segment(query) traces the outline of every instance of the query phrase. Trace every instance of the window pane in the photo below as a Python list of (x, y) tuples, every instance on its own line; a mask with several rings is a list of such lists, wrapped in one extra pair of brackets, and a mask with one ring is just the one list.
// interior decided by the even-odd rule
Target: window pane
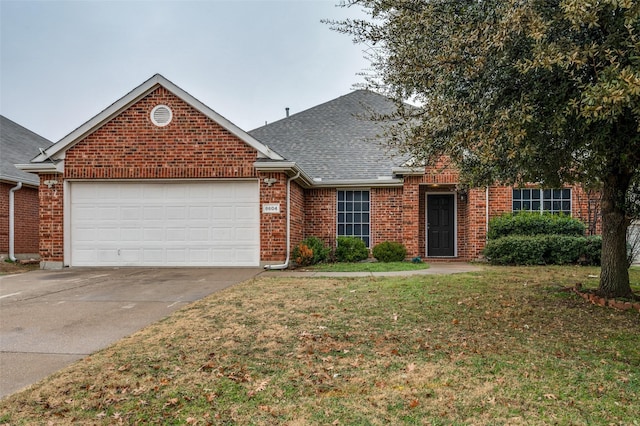
[(518, 189), (514, 189), (513, 192), (513, 198), (514, 200), (518, 200), (521, 199), (521, 191)]
[(521, 202), (519, 201), (513, 201), (513, 211), (517, 211), (521, 210)]
[(553, 211), (557, 211), (561, 210), (561, 202), (559, 201), (553, 201)]
[(571, 190), (569, 189), (563, 189), (562, 192), (562, 198), (565, 199), (569, 200), (571, 197)]
[(523, 190), (522, 191), (522, 198), (523, 200), (527, 200), (531, 198), (531, 190), (527, 189)]
[(551, 197), (551, 190), (547, 189), (543, 190), (543, 198), (546, 199), (550, 199)]
[(532, 204), (532, 208), (530, 208), (534, 211), (539, 211), (540, 209), (540, 205), (541, 205), (540, 201), (533, 201)]
[(554, 189), (553, 192), (553, 198), (555, 199), (559, 199), (561, 198), (562, 190), (558, 189)]
[(534, 199), (540, 199), (540, 190), (538, 189), (533, 189), (531, 195), (532, 193), (531, 198)]
[(361, 237), (367, 246), (369, 246), (370, 232), (370, 212), (370, 195), (369, 191), (338, 191), (337, 216), (337, 230), (338, 236), (352, 236)]
[(570, 201), (562, 201), (562, 210), (566, 212), (570, 212), (571, 208), (570, 205)]
[(531, 205), (530, 201), (522, 201), (522, 210), (528, 211), (531, 210)]
[(549, 201), (544, 201), (543, 204), (543, 210), (546, 211), (550, 211), (551, 209), (551, 202)]

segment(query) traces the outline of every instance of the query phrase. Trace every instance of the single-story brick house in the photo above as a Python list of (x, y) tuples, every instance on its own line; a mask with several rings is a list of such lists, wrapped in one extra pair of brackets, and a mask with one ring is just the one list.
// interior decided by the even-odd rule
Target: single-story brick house
[(385, 112), (394, 106), (387, 98), (369, 91), (359, 90), (247, 133), (165, 78), (156, 74), (21, 168), (40, 175), (40, 253), (45, 269), (67, 266), (260, 266), (285, 267), (291, 249), (307, 236), (317, 236), (334, 245), (338, 235), (360, 236), (370, 248), (382, 241), (400, 241), (407, 247), (408, 254), (429, 259), (468, 260), (481, 256), (489, 217), (513, 210), (563, 211), (586, 219), (589, 204), (583, 191), (570, 187), (553, 189), (493, 187), (461, 190), (456, 171), (406, 167), (406, 158), (394, 157), (380, 142), (381, 125), (366, 118), (371, 111)]
[(38, 257), (39, 247), (38, 239), (39, 229), (38, 176), (15, 168), (15, 164), (28, 162), (39, 153), (40, 148), (45, 149), (52, 145), (52, 142), (44, 138), (3, 116), (0, 116), (0, 257), (18, 259)]

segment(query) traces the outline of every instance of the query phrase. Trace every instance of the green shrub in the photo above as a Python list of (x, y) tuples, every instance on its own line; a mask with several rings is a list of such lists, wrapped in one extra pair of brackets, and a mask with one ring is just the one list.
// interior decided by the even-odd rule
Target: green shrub
[(311, 236), (307, 238), (294, 248), (292, 255), (295, 263), (300, 266), (308, 266), (326, 261), (329, 255), (331, 250), (320, 238)]
[(532, 236), (519, 236), (513, 235), (491, 240), (488, 241), (484, 250), (484, 254), (492, 264), (507, 265), (535, 265), (544, 264), (544, 258), (545, 248), (542, 243), (542, 237)]
[(368, 250), (364, 242), (360, 238), (354, 237), (348, 237), (342, 236), (337, 238), (337, 247), (335, 252), (336, 260), (339, 262), (357, 262), (368, 258)]
[(586, 228), (585, 224), (578, 219), (565, 215), (556, 215), (548, 213), (541, 214), (536, 212), (520, 212), (516, 214), (508, 213), (490, 220), (489, 226), (488, 239), (491, 240), (511, 235), (556, 235), (583, 236)]
[(577, 263), (585, 250), (586, 244), (586, 238), (584, 237), (569, 236), (563, 235), (548, 235), (543, 237), (543, 243), (545, 246), (545, 252), (544, 259), (546, 264), (555, 264), (560, 265)]
[(484, 251), (485, 256), (492, 264), (509, 265), (572, 264), (576, 263), (600, 265), (601, 238), (597, 236), (587, 238), (578, 236), (556, 235), (542, 235), (530, 236), (512, 235), (488, 241)]
[(407, 251), (403, 244), (396, 242), (386, 241), (378, 244), (373, 248), (372, 253), (377, 260), (381, 262), (397, 262), (404, 261), (407, 255)]
[(598, 235), (587, 236), (583, 254), (580, 260), (580, 263), (586, 265), (601, 266), (602, 242), (602, 237)]

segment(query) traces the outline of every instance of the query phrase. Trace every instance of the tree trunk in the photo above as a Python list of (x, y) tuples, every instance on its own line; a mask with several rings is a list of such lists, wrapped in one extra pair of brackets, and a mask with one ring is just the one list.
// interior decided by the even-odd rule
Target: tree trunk
[(617, 176), (607, 180), (603, 188), (603, 194), (601, 207), (602, 215), (602, 250), (600, 284), (597, 292), (601, 297), (612, 298), (621, 297), (632, 298), (633, 294), (630, 287), (627, 257), (626, 236), (629, 222), (624, 209), (624, 196), (629, 185), (624, 185), (625, 179)]

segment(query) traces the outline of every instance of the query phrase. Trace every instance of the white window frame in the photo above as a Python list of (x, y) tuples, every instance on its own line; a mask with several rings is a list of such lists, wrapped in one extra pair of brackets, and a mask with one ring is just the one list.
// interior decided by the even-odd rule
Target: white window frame
[[(363, 240), (368, 248), (371, 248), (371, 225), (372, 219), (371, 214), (372, 210), (371, 191), (369, 188), (347, 188), (345, 189), (338, 189), (336, 193), (336, 236), (352, 236), (357, 237)], [(359, 200), (357, 203), (367, 203), (368, 207), (368, 210), (347, 210), (347, 203), (353, 203), (355, 208), (356, 201), (347, 201), (347, 193), (354, 193), (356, 192), (368, 194), (368, 200), (366, 201)], [(353, 227), (366, 225), (368, 228), (368, 233), (361, 232), (357, 234), (352, 230), (351, 234), (347, 233), (345, 229), (341, 234), (340, 227), (342, 224), (345, 228), (350, 225)], [(350, 222), (346, 219), (349, 214), (355, 215), (358, 214), (368, 214), (368, 221), (364, 221), (360, 216), (361, 221), (356, 221), (353, 216)], [(344, 199), (340, 201), (340, 194), (344, 192)], [(341, 214), (344, 215), (343, 220), (340, 220)], [(343, 204), (343, 210), (340, 209), (342, 202)]]
[[(573, 193), (572, 188), (553, 188), (549, 189), (535, 188), (512, 188), (512, 201), (511, 205), (513, 213), (524, 211), (557, 214), (567, 214), (571, 216), (573, 211), (572, 198)], [(516, 191), (520, 191), (520, 198), (515, 198)], [(539, 208), (533, 209), (534, 203), (539, 203)], [(554, 203), (560, 203), (560, 209), (554, 207)], [(515, 203), (520, 203), (520, 209), (515, 208)], [(568, 210), (562, 206), (568, 201)], [(529, 203), (529, 208), (524, 208), (524, 203)], [(564, 196), (566, 191), (569, 191), (568, 198)], [(536, 199), (534, 190), (540, 196)], [(548, 203), (549, 208), (545, 208), (545, 203)], [(559, 196), (556, 191), (560, 191)], [(529, 195), (525, 199), (525, 194)]]

